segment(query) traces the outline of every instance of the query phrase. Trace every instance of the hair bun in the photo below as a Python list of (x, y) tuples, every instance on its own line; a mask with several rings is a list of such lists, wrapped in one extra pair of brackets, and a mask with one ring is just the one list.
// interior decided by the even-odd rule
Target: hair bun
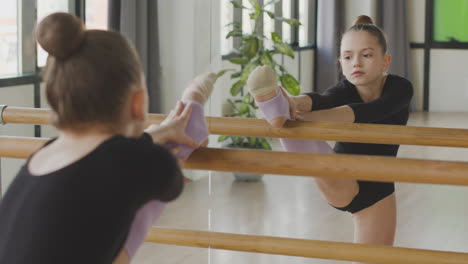
[(72, 55), (80, 48), (85, 36), (85, 28), (80, 19), (73, 15), (66, 13), (54, 13), (44, 18), (39, 24), (36, 31), (36, 37), (38, 42), (44, 50), (48, 52), (49, 54), (58, 58), (64, 59)]
[(354, 21), (353, 25), (368, 24), (374, 24), (374, 21), (368, 16), (365, 15), (361, 15), (357, 17), (356, 18)]

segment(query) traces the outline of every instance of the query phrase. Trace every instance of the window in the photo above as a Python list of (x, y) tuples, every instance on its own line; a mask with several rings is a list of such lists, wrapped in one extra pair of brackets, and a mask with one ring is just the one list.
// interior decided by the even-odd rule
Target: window
[(458, 43), (463, 42), (468, 42), (468, 0), (434, 0), (434, 17), (433, 40), (437, 42), (454, 42)]
[(2, 8), (0, 8), (0, 76), (5, 75), (14, 75), (18, 73), (18, 49), (17, 6), (17, 0), (2, 0)]
[(89, 29), (96, 29), (107, 30), (108, 28), (107, 20), (108, 14), (108, 1), (102, 0), (87, 0), (85, 9), (86, 9), (85, 19), (86, 21), (86, 27)]
[[(264, 22), (263, 20), (264, 26), (264, 35), (267, 36), (271, 36), (271, 32), (275, 32), (275, 24), (274, 19), (273, 19), (268, 16), (264, 16)], [(272, 49), (273, 47), (273, 42), (270, 37), (264, 41), (264, 45), (266, 49)], [(267, 5), (265, 9), (273, 13), (275, 13), (275, 5)]]
[[(292, 43), (292, 36), (291, 27), (290, 25), (286, 23), (282, 23), (282, 38), (284, 42), (288, 43)], [(282, 3), (282, 16), (285, 18), (293, 18), (292, 15), (292, 10), (291, 3), (292, 5), (292, 0), (283, 0)]]
[[(267, 39), (264, 40), (264, 45), (267, 49), (273, 46), (271, 39), (271, 33), (275, 32), (279, 34), (285, 42), (303, 47), (311, 47), (315, 44), (316, 4), (316, 0), (283, 0), (273, 4), (267, 5), (264, 9), (278, 16), (287, 19), (293, 18), (299, 20), (302, 25), (297, 29), (286, 23), (278, 22), (278, 20), (271, 19), (268, 15), (264, 15), (260, 26), (260, 30)], [(251, 32), (254, 26), (249, 15), (252, 11), (248, 9), (242, 9), (234, 8), (230, 0), (221, 0), (220, 8), (221, 16), (221, 51), (223, 56), (232, 53), (239, 48), (238, 41), (236, 43), (236, 38), (232, 38), (226, 39), (226, 35), (235, 29), (232, 20), (240, 24), (241, 32)], [(252, 8), (251, 0), (235, 0), (235, 2), (240, 3), (246, 8)], [(260, 5), (272, 2), (272, 0), (257, 0)]]
[[(36, 44), (32, 37), (35, 24), (51, 13), (58, 12), (68, 12), (76, 14), (86, 20), (87, 29), (107, 29), (108, 4), (108, 0), (39, 0), (31, 1), (37, 5), (23, 5), (24, 1), (16, 0), (2, 0), (2, 8), (0, 8), (0, 79), (4, 76), (16, 76), (20, 74), (34, 74), (36, 67), (40, 68), (45, 65), (48, 54), (38, 44), (34, 50)], [(20, 29), (19, 25), (22, 25)]]
[(230, 31), (234, 30), (234, 26), (230, 23), (233, 21), (234, 17), (233, 9), (230, 0), (221, 0), (221, 4), (220, 5), (221, 9), (220, 11), (221, 17), (220, 15), (221, 21), (221, 43), (224, 45), (221, 45), (221, 54), (228, 54), (232, 52), (233, 50), (233, 42), (226, 39), (226, 37)]
[[(43, 18), (52, 13), (57, 12), (68, 12), (69, 8), (68, 3), (68, 1), (58, 0), (37, 0), (37, 21), (40, 22)], [(48, 54), (38, 45), (37, 46), (37, 63), (38, 67), (42, 67), (45, 65)]]
[(315, 1), (307, 0), (299, 0), (299, 6), (298, 10), (299, 14), (299, 22), (303, 25), (299, 27), (298, 38), (298, 43), (300, 47), (307, 47), (315, 45), (315, 33), (316, 27), (311, 25), (315, 25), (316, 5)]

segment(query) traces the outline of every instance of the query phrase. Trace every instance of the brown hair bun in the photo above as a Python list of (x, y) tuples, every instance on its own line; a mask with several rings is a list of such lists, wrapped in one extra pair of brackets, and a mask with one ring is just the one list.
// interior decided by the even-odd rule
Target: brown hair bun
[(36, 32), (36, 38), (41, 47), (51, 55), (60, 59), (64, 59), (74, 54), (80, 47), (85, 37), (85, 28), (80, 19), (73, 15), (66, 13), (54, 13), (44, 18), (37, 27)]
[(361, 15), (357, 17), (356, 18), (354, 21), (353, 26), (355, 25), (366, 24), (370, 24), (374, 25), (373, 19), (368, 16), (364, 15)]

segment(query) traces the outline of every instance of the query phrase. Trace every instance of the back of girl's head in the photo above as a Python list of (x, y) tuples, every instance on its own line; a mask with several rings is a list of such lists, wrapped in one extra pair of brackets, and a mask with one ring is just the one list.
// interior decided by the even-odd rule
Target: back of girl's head
[(36, 33), (37, 41), (49, 54), (43, 76), (46, 87), (46, 93), (48, 101), (55, 113), (53, 122), (59, 129), (78, 129), (84, 126), (96, 124), (112, 127), (120, 124), (123, 108), (133, 87), (142, 86), (142, 67), (133, 46), (122, 36), (115, 32), (95, 30), (86, 30), (82, 22), (75, 16), (65, 13), (55, 13), (44, 18), (37, 27)]
[(384, 54), (387, 53), (387, 41), (385, 33), (377, 26), (374, 23), (372, 19), (368, 16), (364, 15), (360, 15), (355, 19), (353, 24), (345, 33), (345, 34), (349, 32), (355, 32), (364, 31), (377, 38), (379, 44), (382, 48)]

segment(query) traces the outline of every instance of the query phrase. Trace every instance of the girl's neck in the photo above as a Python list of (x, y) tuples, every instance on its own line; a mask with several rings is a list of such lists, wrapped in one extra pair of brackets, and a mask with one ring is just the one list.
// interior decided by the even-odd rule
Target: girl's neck
[(383, 89), (387, 76), (387, 74), (383, 74), (380, 78), (378, 78), (374, 81), (366, 85), (356, 85), (356, 88), (361, 98), (364, 102), (369, 102), (379, 98), (381, 96)]

